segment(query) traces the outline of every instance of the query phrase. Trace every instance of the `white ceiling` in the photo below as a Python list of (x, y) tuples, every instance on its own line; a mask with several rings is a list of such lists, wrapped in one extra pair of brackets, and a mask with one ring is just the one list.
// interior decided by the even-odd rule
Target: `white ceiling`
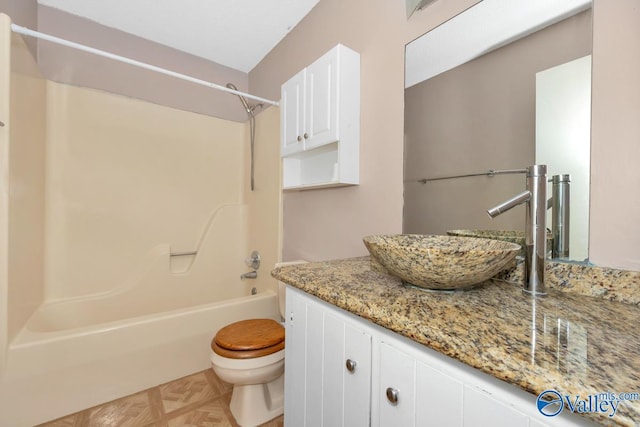
[(278, 42), (317, 4), (319, 0), (38, 0), (40, 5), (52, 7), (99, 23), (215, 62), (247, 73), (257, 65)]

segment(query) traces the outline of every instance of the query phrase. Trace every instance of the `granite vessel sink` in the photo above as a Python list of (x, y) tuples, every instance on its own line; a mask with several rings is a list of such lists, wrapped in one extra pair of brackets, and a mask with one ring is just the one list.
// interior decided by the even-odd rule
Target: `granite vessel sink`
[(525, 245), (525, 235), (524, 231), (506, 230), (480, 230), (482, 229), (475, 230), (471, 229), (469, 230), (448, 230), (447, 235), (453, 236), (470, 237), (499, 240), (515, 243), (521, 245)]
[(487, 239), (454, 236), (420, 235), (375, 235), (364, 237), (363, 241), (374, 261), (378, 263), (389, 273), (400, 278), (406, 283), (427, 289), (442, 290), (454, 290), (473, 286), (487, 280), (510, 265), (520, 250), (520, 246), (509, 242)]
[[(500, 240), (515, 243), (522, 246), (522, 248), (519, 254), (520, 255), (524, 256), (524, 249), (526, 241), (524, 231), (506, 230), (497, 230), (467, 229), (465, 230), (448, 230), (446, 234), (453, 236), (457, 236), (481, 238), (487, 239)], [(552, 235), (548, 231), (547, 236), (547, 249), (550, 250), (552, 246)]]

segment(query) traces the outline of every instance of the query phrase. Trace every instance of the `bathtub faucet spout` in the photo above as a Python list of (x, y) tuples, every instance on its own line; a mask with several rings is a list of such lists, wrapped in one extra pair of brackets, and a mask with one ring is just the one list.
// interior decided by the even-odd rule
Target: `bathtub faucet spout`
[(257, 271), (252, 271), (243, 274), (240, 276), (241, 280), (246, 279), (256, 279), (257, 277)]

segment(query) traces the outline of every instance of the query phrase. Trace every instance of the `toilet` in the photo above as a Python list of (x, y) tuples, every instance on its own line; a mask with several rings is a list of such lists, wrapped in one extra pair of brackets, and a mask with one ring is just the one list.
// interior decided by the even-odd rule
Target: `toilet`
[[(230, 409), (240, 426), (256, 426), (283, 414), (284, 406), (284, 362), (285, 330), (282, 324), (272, 319), (249, 319), (230, 324), (219, 330), (211, 343), (210, 358), (213, 370), (220, 379), (233, 385)], [(281, 316), (284, 318), (284, 304), (285, 284), (278, 282), (278, 303)]]

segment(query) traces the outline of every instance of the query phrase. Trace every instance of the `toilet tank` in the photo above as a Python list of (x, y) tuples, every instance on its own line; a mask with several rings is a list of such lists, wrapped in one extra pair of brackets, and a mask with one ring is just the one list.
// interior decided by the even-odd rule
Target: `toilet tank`
[[(285, 319), (285, 304), (286, 296), (285, 298), (286, 285), (285, 283), (278, 281), (278, 306), (280, 314), (282, 319)], [(301, 260), (297, 260), (295, 261), (275, 263), (275, 267), (279, 267), (306, 263), (309, 261)]]

